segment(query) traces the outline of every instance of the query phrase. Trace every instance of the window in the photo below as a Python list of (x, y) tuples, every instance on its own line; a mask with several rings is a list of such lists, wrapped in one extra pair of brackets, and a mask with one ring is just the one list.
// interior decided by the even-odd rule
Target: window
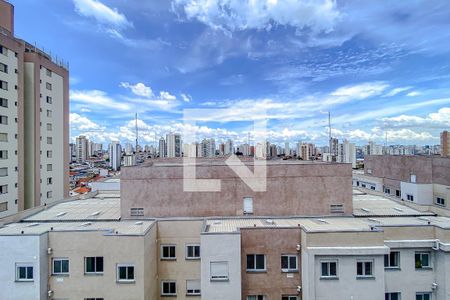
[(0, 177), (4, 177), (8, 176), (8, 169), (7, 167), (3, 167), (1, 168), (0, 169)]
[(0, 72), (8, 73), (8, 66), (6, 64), (0, 63)]
[(0, 142), (7, 142), (8, 140), (8, 134), (6, 133), (0, 133)]
[(249, 197), (244, 197), (243, 202), (243, 210), (244, 214), (253, 214), (253, 198)]
[(52, 197), (52, 191), (48, 191), (47, 194), (47, 199), (51, 199)]
[(210, 280), (213, 281), (221, 281), (228, 280), (228, 262), (211, 262), (210, 265)]
[(399, 292), (396, 292), (392, 293), (385, 293), (385, 300), (398, 300), (402, 299), (400, 297), (401, 294)]
[(3, 212), (8, 210), (8, 202), (4, 202), (0, 203), (0, 212)]
[(4, 47), (0, 45), (0, 54), (2, 54), (6, 56), (7, 56), (7, 50), (8, 52), (7, 48)]
[(186, 294), (189, 295), (200, 295), (201, 293), (200, 285), (201, 286), (200, 280), (187, 280), (186, 283)]
[(48, 96), (46, 97), (46, 101), (48, 104), (52, 104), (52, 97)]
[(49, 150), (47, 152), (47, 158), (52, 158), (52, 152), (53, 151)]
[(377, 188), (374, 186), (369, 187), (372, 189), (370, 190), (375, 190)]
[(104, 298), (84, 298), (84, 300), (104, 300)]
[(161, 291), (161, 295), (164, 296), (173, 296), (177, 294), (176, 291), (176, 282), (174, 281), (162, 281)]
[(419, 292), (421, 293), (416, 293), (416, 300), (431, 300), (432, 298), (432, 294), (429, 292)]
[(400, 199), (401, 195), (401, 191), (400, 190), (396, 190), (396, 197), (399, 197)]
[(176, 258), (176, 246), (174, 245), (161, 245), (161, 259), (166, 260), (175, 260)]
[(47, 110), (47, 114), (46, 112), (47, 116), (48, 117), (52, 117), (52, 111), (51, 110)]
[(0, 106), (6, 108), (8, 107), (8, 100), (4, 98), (0, 98)]
[(47, 171), (52, 171), (52, 164), (47, 164)]
[(52, 90), (52, 84), (47, 82), (46, 85), (46, 89), (48, 90)]
[(337, 261), (322, 261), (321, 264), (321, 277), (324, 278), (337, 278)]
[(117, 281), (120, 282), (133, 282), (135, 281), (134, 266), (132, 265), (128, 265), (120, 264), (118, 265), (117, 266)]
[(0, 80), (0, 89), (7, 90), (8, 90), (8, 83), (5, 81)]
[(266, 300), (266, 297), (263, 295), (250, 295), (245, 299), (250, 300)]
[(416, 252), (415, 255), (415, 268), (418, 269), (427, 268), (431, 268), (430, 256), (430, 252)]
[(407, 200), (412, 201), (414, 201), (414, 196), (413, 195), (407, 194), (406, 197), (407, 195)]
[(373, 261), (358, 261), (357, 264), (357, 277), (373, 277)]
[(415, 174), (411, 174), (410, 177), (410, 182), (412, 183), (416, 183), (416, 175)]
[(283, 295), (282, 298), (282, 300), (298, 300), (298, 296), (294, 295)]
[(384, 267), (387, 268), (399, 268), (400, 266), (399, 262), (400, 258), (400, 252), (396, 251), (393, 251), (388, 254), (384, 255)]
[(46, 69), (46, 72), (47, 76), (52, 77), (52, 71), (48, 69)]
[(47, 137), (47, 144), (52, 144), (52, 137)]
[(52, 124), (50, 123), (45, 124), (47, 125), (47, 131), (52, 131)]
[(384, 191), (385, 192), (383, 193), (390, 194), (390, 188), (386, 188), (385, 186)]
[(362, 183), (361, 186), (364, 188), (366, 188), (366, 184)]
[(16, 264), (16, 281), (33, 281), (34, 278), (33, 273), (33, 268), (32, 264)]
[(102, 274), (104, 269), (103, 264), (104, 264), (103, 257), (85, 257), (85, 273), (88, 274)]
[(69, 274), (69, 262), (68, 258), (53, 258), (53, 274), (56, 275), (64, 275)]
[(200, 245), (186, 245), (186, 259), (200, 259)]
[(0, 194), (7, 194), (8, 192), (8, 185), (1, 185), (0, 188)]
[(259, 254), (250, 254), (248, 255), (247, 256), (247, 271), (253, 271), (251, 272), (260, 271), (264, 271), (266, 270), (265, 261), (265, 255)]
[(0, 159), (8, 159), (8, 151), (6, 150), (0, 150)]
[(53, 183), (52, 178), (53, 177), (49, 177), (48, 179), (47, 177), (47, 185), (51, 185)]
[(438, 205), (445, 206), (445, 199), (441, 197), (436, 197), (436, 204)]
[(3, 115), (0, 115), (0, 124), (7, 125), (8, 123), (8, 117)]
[(281, 258), (281, 268), (283, 272), (294, 272), (298, 271), (297, 259), (297, 255), (282, 255)]

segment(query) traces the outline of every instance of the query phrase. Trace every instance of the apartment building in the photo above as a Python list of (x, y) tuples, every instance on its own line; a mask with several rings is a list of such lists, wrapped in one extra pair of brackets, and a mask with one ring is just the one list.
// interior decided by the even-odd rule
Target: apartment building
[(89, 156), (88, 154), (90, 146), (90, 141), (84, 136), (80, 136), (76, 138), (76, 160), (78, 163), (82, 163), (86, 162), (86, 161)]
[[(350, 215), (352, 211), (351, 178), (351, 164), (336, 164), (320, 162), (286, 161), (280, 160), (267, 162), (267, 183), (266, 192), (255, 192), (227, 165), (223, 159), (207, 160), (197, 159), (193, 165), (197, 179), (211, 179), (220, 181), (220, 191), (206, 192), (184, 191), (184, 169), (182, 160), (167, 160), (157, 161), (130, 168), (123, 168), (121, 174), (122, 214), (123, 218), (144, 217), (196, 217), (219, 216), (238, 216), (251, 215), (256, 216), (323, 215)], [(245, 165), (236, 167), (243, 169), (253, 168), (252, 161), (244, 161)], [(254, 178), (250, 180), (263, 180), (263, 178)]]
[(449, 133), (448, 131), (444, 131), (440, 133), (440, 138), (441, 156), (444, 157), (450, 157), (450, 142)]
[(181, 135), (176, 133), (170, 133), (166, 135), (167, 151), (167, 157), (171, 158), (176, 157), (181, 157), (182, 155), (181, 139)]
[(434, 206), (449, 209), (450, 193), (450, 158), (422, 156), (403, 156), (377, 155), (375, 156), (366, 156), (364, 162), (364, 173), (354, 173), (353, 184), (355, 186), (378, 191), (405, 201), (420, 205)]
[[(14, 37), (14, 7), (8, 2), (0, 0), (1, 19), (0, 30), (0, 108), (0, 217), (10, 215), (22, 210), (50, 202), (56, 199), (62, 199), (68, 195), (68, 170), (69, 154), (68, 147), (69, 135), (68, 125), (69, 121), (68, 72), (66, 67), (61, 63), (54, 60), (47, 54), (24, 41)], [(26, 148), (23, 141), (27, 141)]]

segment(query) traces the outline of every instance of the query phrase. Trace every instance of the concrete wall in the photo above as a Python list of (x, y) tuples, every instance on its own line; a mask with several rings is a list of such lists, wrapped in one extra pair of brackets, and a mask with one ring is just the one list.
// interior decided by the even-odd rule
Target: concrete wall
[(14, 34), (14, 6), (7, 2), (3, 0), (0, 0), (0, 27), (1, 27), (5, 29), (12, 35)]
[(401, 182), (401, 199), (407, 201), (407, 194), (412, 195), (414, 200), (412, 202), (423, 205), (431, 205), (434, 203), (433, 196), (433, 184), (418, 184), (405, 182)]
[(243, 215), (243, 197), (253, 197), (253, 214), (258, 216), (271, 215), (283, 216), (288, 215), (330, 215), (330, 204), (343, 204), (344, 214), (348, 215), (352, 214), (351, 164), (304, 163), (279, 163), (267, 164), (267, 192), (254, 192), (227, 166), (223, 164), (205, 164), (197, 166), (197, 178), (221, 179), (221, 192), (183, 192), (183, 168), (180, 163), (174, 164), (123, 168), (121, 175), (121, 188), (122, 194), (121, 209), (123, 218), (130, 218), (130, 208), (144, 208), (144, 216), (148, 217), (203, 216), (230, 216)]
[[(144, 236), (123, 236), (105, 235), (105, 232), (92, 231), (92, 232), (49, 232), (49, 247), (53, 248), (53, 253), (49, 259), (49, 265), (52, 258), (61, 257), (69, 259), (70, 269), (69, 276), (49, 276), (50, 287), (54, 292), (54, 298), (60, 298), (81, 299), (95, 297), (110, 299), (128, 299), (132, 300), (153, 299), (152, 286), (147, 284), (145, 274), (151, 274), (155, 271), (151, 269), (150, 262), (146, 260), (149, 253), (144, 252), (146, 248), (146, 240)], [(104, 271), (102, 275), (84, 275), (84, 257), (104, 256)], [(116, 281), (117, 276), (116, 265), (122, 263), (135, 265), (135, 283), (120, 283)], [(150, 232), (146, 234), (156, 235)]]
[[(162, 280), (172, 280), (176, 281), (177, 289), (177, 299), (201, 299), (197, 296), (186, 296), (186, 280), (200, 280), (201, 277), (200, 272), (201, 265), (199, 260), (194, 260), (186, 259), (186, 244), (196, 244), (200, 245), (200, 235), (203, 221), (158, 221), (158, 228), (157, 258), (158, 266), (158, 297), (161, 299), (168, 298), (165, 296), (161, 296), (160, 286)], [(176, 245), (176, 260), (161, 260), (161, 245)], [(202, 247), (200, 251), (202, 252)]]
[[(287, 229), (268, 228), (260, 229), (241, 229), (241, 251), (242, 293), (242, 299), (246, 299), (248, 295), (264, 295), (269, 299), (281, 299), (281, 295), (298, 295), (297, 287), (301, 286), (300, 269), (301, 271), (300, 254), (297, 250), (297, 245), (300, 245), (300, 229), (295, 227)], [(266, 257), (266, 272), (246, 272), (246, 258), (247, 254), (264, 254)], [(293, 273), (284, 273), (281, 269), (281, 254), (297, 255), (298, 271)]]
[[(48, 270), (47, 265), (47, 241), (48, 237), (46, 233), (45, 235), (28, 236), (0, 236), (0, 267), (0, 280), (1, 284), (0, 295), (0, 299), (5, 300), (13, 300), (28, 299), (32, 300), (47, 299), (47, 274)], [(30, 282), (16, 282), (16, 263), (30, 263), (33, 267), (33, 274), (34, 280)]]
[[(203, 234), (201, 237), (202, 256), (201, 263), (201, 285), (202, 299), (227, 300), (241, 300), (241, 294), (241, 239), (239, 234)], [(229, 280), (225, 281), (210, 281), (210, 262), (228, 262)]]

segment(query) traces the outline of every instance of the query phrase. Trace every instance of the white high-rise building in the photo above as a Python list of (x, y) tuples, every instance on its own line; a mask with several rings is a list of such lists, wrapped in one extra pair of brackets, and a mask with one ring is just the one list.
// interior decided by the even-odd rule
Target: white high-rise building
[(176, 133), (170, 133), (166, 135), (167, 155), (167, 157), (171, 158), (176, 157), (181, 157), (181, 135)]
[(370, 141), (369, 142), (364, 148), (364, 154), (367, 155), (382, 155), (383, 153), (383, 146), (381, 145), (375, 144), (374, 142)]
[(162, 136), (159, 141), (158, 153), (160, 158), (162, 158), (166, 157), (166, 142)]
[(289, 142), (285, 142), (284, 148), (284, 152), (285, 156), (289, 156), (290, 154), (290, 149)]
[(134, 151), (133, 147), (131, 143), (126, 143), (125, 146), (125, 154), (128, 155), (132, 155)]
[(233, 154), (234, 152), (233, 145), (233, 141), (230, 139), (229, 139), (225, 142), (224, 149), (224, 155), (226, 155)]
[(122, 148), (119, 142), (118, 141), (114, 141), (110, 144), (109, 151), (110, 167), (115, 171), (119, 170), (120, 169), (122, 154)]
[(338, 151), (337, 162), (344, 163), (350, 163), (352, 164), (352, 168), (356, 168), (356, 149), (355, 144), (348, 142), (350, 141), (344, 140), (344, 142), (343, 143), (338, 145)]
[(215, 140), (211, 138), (212, 139), (204, 139), (201, 144), (201, 156), (204, 157), (215, 157), (216, 151)]
[(82, 135), (76, 138), (76, 160), (78, 163), (82, 163), (86, 162), (87, 158), (89, 157), (89, 153), (90, 143), (88, 139), (84, 136)]

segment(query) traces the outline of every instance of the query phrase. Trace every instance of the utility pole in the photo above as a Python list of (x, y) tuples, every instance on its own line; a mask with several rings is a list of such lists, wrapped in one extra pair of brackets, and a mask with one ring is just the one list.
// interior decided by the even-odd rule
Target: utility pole
[(329, 110), (328, 114), (328, 118), (329, 132), (329, 150), (331, 161), (333, 161), (332, 153), (332, 149), (331, 132), (331, 113)]
[(136, 112), (135, 119), (135, 128), (136, 140), (135, 151), (137, 154), (138, 150), (138, 124), (138, 115)]

